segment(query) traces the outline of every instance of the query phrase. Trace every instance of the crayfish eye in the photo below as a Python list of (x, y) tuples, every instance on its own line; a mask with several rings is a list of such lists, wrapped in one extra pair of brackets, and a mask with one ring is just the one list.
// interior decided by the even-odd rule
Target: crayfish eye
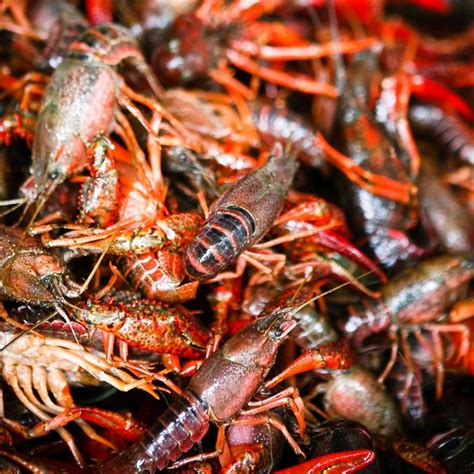
[(52, 172), (48, 174), (48, 179), (52, 181), (55, 181), (58, 177), (59, 176), (58, 172)]
[(48, 274), (48, 275), (41, 276), (40, 280), (46, 287), (50, 287), (52, 282), (52, 275)]

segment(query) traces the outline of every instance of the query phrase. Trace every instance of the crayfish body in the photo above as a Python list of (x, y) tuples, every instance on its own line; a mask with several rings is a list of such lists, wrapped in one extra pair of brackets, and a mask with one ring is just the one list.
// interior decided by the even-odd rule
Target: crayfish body
[(213, 207), (210, 215), (187, 249), (184, 257), (185, 269), (189, 276), (196, 279), (203, 280), (209, 279), (215, 276), (236, 260), (243, 251), (261, 239), (267, 232), (283, 208), (284, 200), (297, 168), (297, 164), (294, 159), (288, 156), (280, 145), (275, 147), (266, 164), (239, 180), (220, 197)]

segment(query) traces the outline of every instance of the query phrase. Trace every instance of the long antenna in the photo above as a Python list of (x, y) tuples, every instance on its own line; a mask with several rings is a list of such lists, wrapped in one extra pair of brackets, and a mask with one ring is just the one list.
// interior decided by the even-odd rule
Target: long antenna
[(2, 347), (0, 349), (0, 353), (4, 351), (18, 340), (36, 329), (42, 324), (47, 321), (48, 321), (58, 314), (58, 311), (54, 311), (44, 318), (43, 318), (37, 322), (29, 328), (22, 332), (18, 335), (12, 339)]
[[(298, 306), (291, 311), (290, 314), (292, 316), (312, 302), (317, 300), (342, 288), (351, 284), (351, 282), (347, 281), (335, 287), (317, 295), (309, 299)], [(356, 280), (359, 280), (373, 273), (375, 270), (371, 270), (357, 277)]]

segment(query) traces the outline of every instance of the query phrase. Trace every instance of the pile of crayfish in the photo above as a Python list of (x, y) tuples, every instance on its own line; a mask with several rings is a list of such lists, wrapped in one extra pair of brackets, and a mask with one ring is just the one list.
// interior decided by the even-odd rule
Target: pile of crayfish
[(0, 2), (0, 375), (0, 472), (193, 473), (460, 473), (474, 470), (474, 152), (474, 3), (469, 0), (4, 0)]

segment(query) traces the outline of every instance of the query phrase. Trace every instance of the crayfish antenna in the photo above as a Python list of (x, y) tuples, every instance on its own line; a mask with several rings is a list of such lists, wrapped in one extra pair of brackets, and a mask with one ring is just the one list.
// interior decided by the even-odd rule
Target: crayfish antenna
[(34, 331), (45, 322), (50, 320), (51, 319), (58, 313), (56, 309), (55, 311), (51, 313), (47, 316), (43, 318), (38, 321), (33, 325), (16, 336), (7, 343), (2, 347), (0, 349), (0, 353), (4, 351), (9, 347), (14, 344), (14, 343), (28, 334)]
[[(80, 344), (79, 339), (76, 332), (73, 327), (72, 322), (68, 314), (59, 304), (55, 304), (54, 306), (58, 314), (63, 317), (63, 318), (69, 326), (73, 335), (73, 337), (75, 341), (79, 346)], [(65, 300), (62, 300), (61, 303), (65, 304)]]
[(301, 282), (298, 286), (289, 303), (289, 306), (291, 306), (297, 297), (299, 293), (303, 289), (304, 285), (308, 283), (313, 275), (313, 270), (312, 268), (308, 271), (307, 271), (305, 276)]
[[(48, 188), (42, 193), (38, 193), (30, 198), (26, 198), (27, 203), (18, 223), (21, 223), (27, 212), (33, 204), (35, 198), (40, 199), (34, 210), (33, 214), (27, 224), (25, 230), (25, 235), (28, 234), (37, 217), (45, 205), (47, 201), (56, 189), (58, 185), (62, 183), (62, 180), (58, 179), (58, 180), (48, 183)], [(46, 189), (46, 183), (44, 187)]]
[(20, 199), (16, 199), (7, 201), (0, 201), (0, 207), (5, 206), (12, 206), (11, 208), (1, 213), (0, 214), (0, 218), (5, 216), (13, 212), (18, 209), (27, 202), (26, 201), (26, 200), (22, 198), (18, 198)]
[[(298, 312), (303, 309), (308, 305), (313, 302), (327, 295), (335, 292), (342, 288), (351, 284), (352, 283), (348, 281), (336, 286), (336, 287), (332, 288), (313, 297), (307, 300), (295, 308), (288, 314), (292, 317)], [(373, 273), (376, 270), (371, 270), (355, 278), (357, 281)]]
[(108, 243), (104, 248), (96, 263), (88, 276), (84, 282), (82, 286), (79, 291), (79, 295), (82, 295), (87, 288), (98, 269), (114, 240), (117, 234), (118, 230), (116, 230), (112, 235), (110, 238)]
[(26, 198), (22, 197), (24, 198), (17, 198), (9, 200), (4, 200), (0, 201), (0, 207), (14, 205), (18, 204), (21, 205), (25, 203), (26, 202)]

